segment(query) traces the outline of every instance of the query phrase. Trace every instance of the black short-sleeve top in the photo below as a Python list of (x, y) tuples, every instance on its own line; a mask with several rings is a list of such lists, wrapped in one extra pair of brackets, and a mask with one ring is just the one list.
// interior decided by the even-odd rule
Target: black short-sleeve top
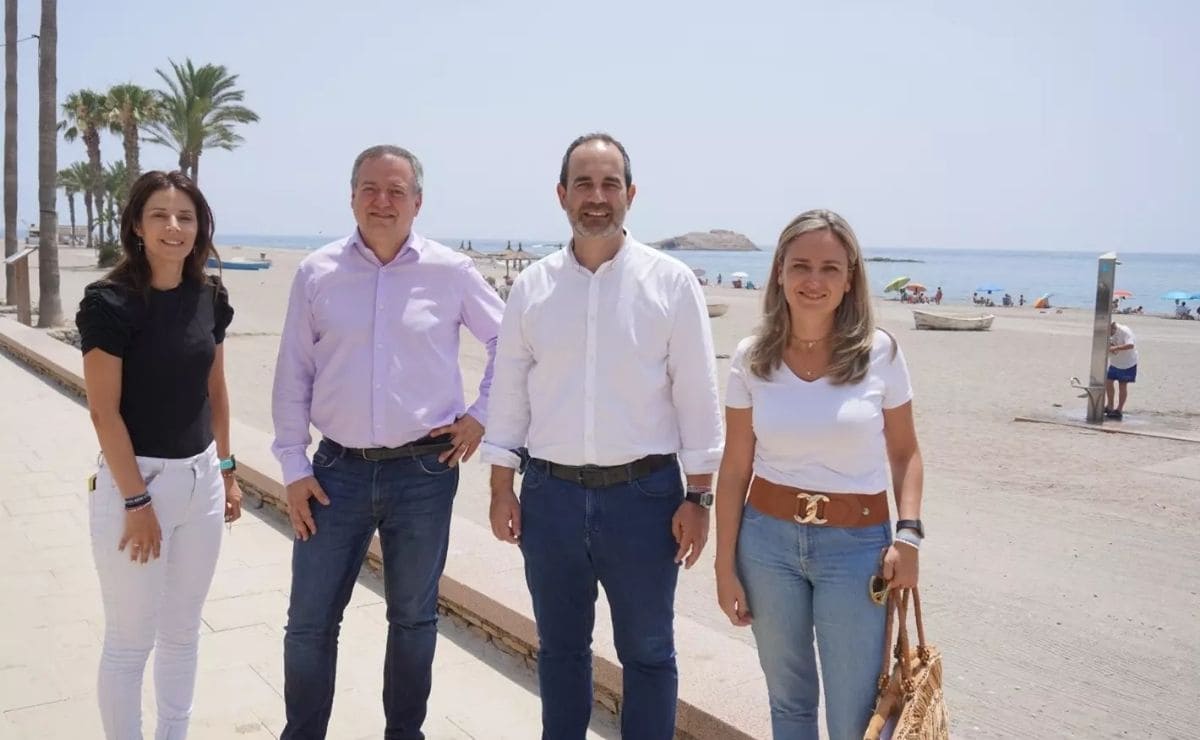
[(226, 290), (216, 277), (210, 275), (202, 285), (186, 280), (174, 289), (138, 291), (110, 281), (98, 281), (87, 286), (76, 317), (84, 355), (95, 348), (122, 359), (121, 415), (130, 435), (136, 456), (179, 459), (202, 453), (213, 441), (208, 381), (217, 345), (222, 343), (234, 313)]

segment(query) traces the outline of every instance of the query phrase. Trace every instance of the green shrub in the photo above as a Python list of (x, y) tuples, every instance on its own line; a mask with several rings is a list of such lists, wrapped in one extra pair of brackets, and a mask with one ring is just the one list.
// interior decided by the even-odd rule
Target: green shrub
[(99, 246), (98, 251), (98, 260), (97, 265), (100, 267), (110, 267), (116, 264), (121, 254), (121, 248), (118, 243), (110, 241), (102, 241)]

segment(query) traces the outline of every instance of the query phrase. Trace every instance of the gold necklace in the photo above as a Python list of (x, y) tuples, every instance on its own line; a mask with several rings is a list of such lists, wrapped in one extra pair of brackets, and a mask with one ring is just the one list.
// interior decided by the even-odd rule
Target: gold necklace
[(808, 340), (802, 339), (793, 335), (791, 339), (798, 347), (802, 347), (804, 351), (811, 351), (816, 345), (825, 341), (829, 338), (830, 334), (814, 340)]

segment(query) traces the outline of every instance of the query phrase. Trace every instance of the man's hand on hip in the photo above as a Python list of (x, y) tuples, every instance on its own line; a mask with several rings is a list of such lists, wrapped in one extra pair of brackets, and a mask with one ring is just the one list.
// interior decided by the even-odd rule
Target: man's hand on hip
[(458, 463), (467, 461), (479, 446), (485, 431), (483, 425), (467, 413), (456, 419), (452, 424), (437, 428), (430, 432), (430, 436), (452, 435), (451, 443), (455, 446), (439, 456), (439, 460), (454, 468)]

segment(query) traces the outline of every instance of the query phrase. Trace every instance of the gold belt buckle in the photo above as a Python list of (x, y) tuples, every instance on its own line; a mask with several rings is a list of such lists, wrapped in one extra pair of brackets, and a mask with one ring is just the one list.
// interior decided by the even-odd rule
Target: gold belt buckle
[[(827, 523), (827, 519), (822, 517), (818, 517), (818, 506), (822, 503), (826, 503), (830, 500), (828, 496), (822, 494), (804, 493), (800, 493), (796, 495), (797, 501), (797, 512), (793, 517), (796, 522), (800, 524), (813, 524), (822, 525)], [(803, 515), (801, 515), (801, 502), (804, 502)]]

